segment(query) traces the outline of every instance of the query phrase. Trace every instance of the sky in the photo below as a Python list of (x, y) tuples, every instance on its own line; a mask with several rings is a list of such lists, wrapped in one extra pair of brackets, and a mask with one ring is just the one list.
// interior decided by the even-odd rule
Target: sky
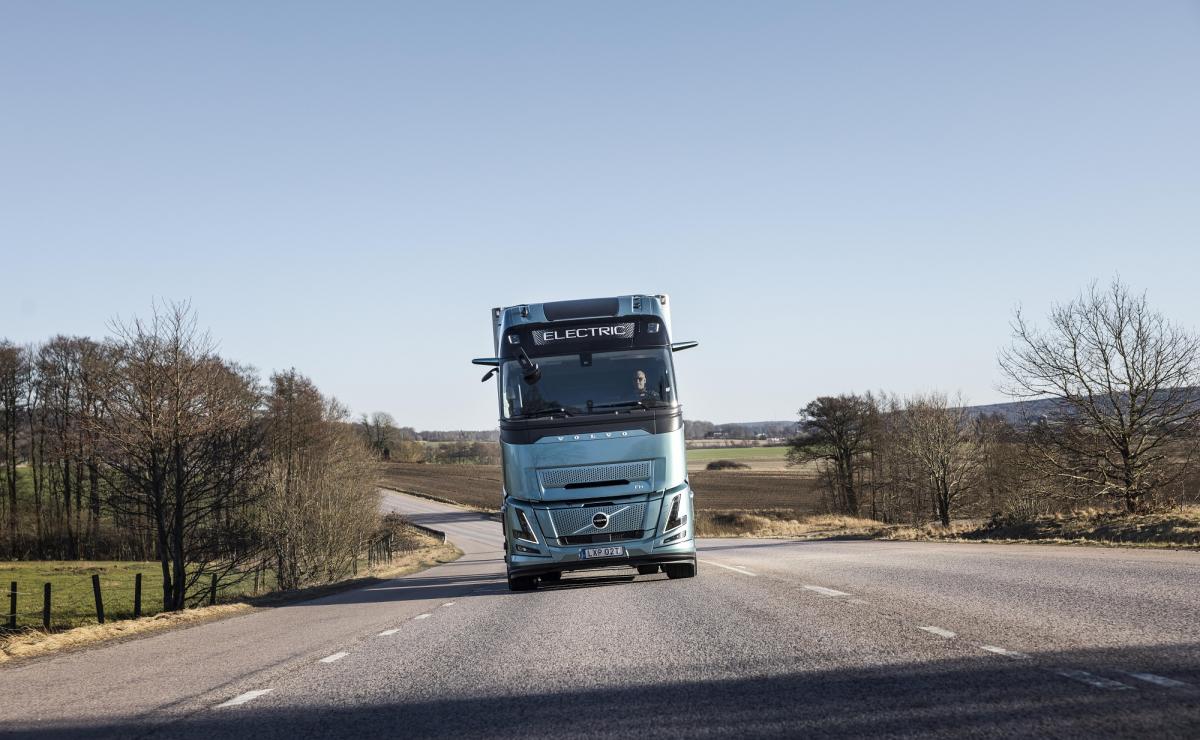
[(670, 293), (675, 339), (701, 342), (675, 359), (685, 417), (719, 422), (788, 419), (815, 396), (866, 390), (962, 392), (973, 403), (1004, 401), (996, 359), (1018, 305), (1035, 318), (1095, 281), (1119, 276), (1172, 320), (1195, 329), (1200, 307), (1200, 5), (1195, 2), (637, 2), (73, 3), (0, 1), (0, 336), (25, 344), (60, 334), (106, 337), (112, 320), (148, 315), (155, 301), (189, 300), (225, 356), (268, 373), (293, 366), (357, 413), (383, 411), (418, 429), (495, 428), (495, 389), (468, 360), (491, 355), (491, 306), (635, 293)]

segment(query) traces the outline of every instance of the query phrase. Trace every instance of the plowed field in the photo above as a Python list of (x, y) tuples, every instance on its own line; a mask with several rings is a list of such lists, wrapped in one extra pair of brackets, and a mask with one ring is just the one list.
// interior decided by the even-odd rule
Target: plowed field
[[(815, 479), (810, 475), (796, 471), (737, 470), (733, 471), (695, 471), (688, 474), (694, 490), (696, 507), (703, 510), (732, 509), (793, 509), (803, 513), (820, 512), (820, 494)], [(499, 509), (502, 484), (500, 467), (493, 465), (449, 465), (386, 463), (381, 465), (381, 485), (403, 491), (425, 495), (488, 510)]]

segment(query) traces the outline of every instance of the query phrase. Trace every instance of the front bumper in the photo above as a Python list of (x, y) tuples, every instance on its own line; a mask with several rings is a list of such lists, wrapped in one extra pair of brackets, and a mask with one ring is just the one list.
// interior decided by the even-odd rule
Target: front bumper
[(648, 551), (643, 545), (652, 540), (614, 543), (625, 547), (627, 555), (623, 557), (584, 559), (579, 558), (581, 547), (551, 548), (564, 551), (548, 556), (533, 556), (514, 553), (506, 556), (509, 576), (530, 576), (553, 572), (598, 569), (617, 567), (635, 567), (641, 565), (656, 565), (680, 563), (694, 563), (696, 559), (695, 542), (690, 539)]
[[(594, 542), (590, 544), (562, 544), (556, 535), (569, 533), (555, 531), (546, 507), (507, 498), (502, 512), (506, 545), (505, 559), (510, 576), (532, 576), (553, 572), (696, 562), (692, 492), (685, 484), (648, 501), (642, 531), (646, 536), (635, 539)], [(586, 559), (581, 556), (585, 549), (605, 546), (622, 546), (626, 554), (620, 557)], [(669, 507), (677, 494), (680, 500), (680, 515), (684, 523), (667, 530)], [(536, 543), (521, 538), (521, 529), (535, 529)]]

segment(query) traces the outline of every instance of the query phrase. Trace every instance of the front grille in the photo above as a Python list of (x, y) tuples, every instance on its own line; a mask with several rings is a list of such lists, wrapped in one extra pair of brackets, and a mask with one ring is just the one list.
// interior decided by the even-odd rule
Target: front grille
[[(627, 532), (642, 529), (646, 505), (645, 501), (628, 504), (610, 504), (595, 506), (550, 509), (549, 513), (556, 532), (559, 538), (596, 534), (609, 534), (613, 532)], [(610, 520), (603, 529), (596, 528), (593, 523), (593, 517), (598, 513), (605, 513)]]
[(651, 461), (634, 462), (560, 468), (544, 469), (540, 471), (542, 485), (547, 488), (573, 486), (598, 483), (606, 481), (641, 481), (650, 479), (652, 471)]
[(576, 545), (641, 539), (643, 535), (643, 530), (633, 530), (633, 531), (609, 533), (605, 534), (577, 535), (560, 537), (559, 542), (563, 545)]

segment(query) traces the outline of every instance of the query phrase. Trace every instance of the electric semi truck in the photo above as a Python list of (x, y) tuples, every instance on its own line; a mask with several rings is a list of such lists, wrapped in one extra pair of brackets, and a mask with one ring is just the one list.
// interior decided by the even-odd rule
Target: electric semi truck
[(670, 578), (692, 578), (696, 573), (693, 500), (687, 477), (683, 420), (673, 365), (673, 353), (696, 346), (696, 342), (672, 342), (667, 295), (630, 295), (616, 297), (526, 304), (492, 310), (494, 357), (473, 359), (474, 364), (492, 366), (483, 381), (497, 374), (503, 475), (501, 512), (509, 588), (524, 591), (560, 579), (564, 571), (627, 566), (647, 575), (662, 570)]

